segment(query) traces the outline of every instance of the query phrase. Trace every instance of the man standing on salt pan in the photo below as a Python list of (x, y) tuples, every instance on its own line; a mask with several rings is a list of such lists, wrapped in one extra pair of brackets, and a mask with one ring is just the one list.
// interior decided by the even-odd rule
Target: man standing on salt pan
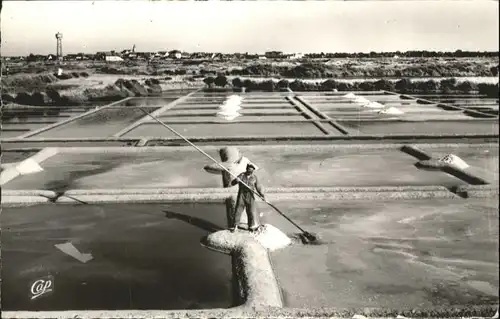
[(239, 188), (235, 211), (234, 226), (229, 229), (234, 232), (237, 228), (237, 224), (240, 220), (243, 209), (246, 209), (248, 224), (248, 231), (254, 232), (258, 230), (260, 226), (256, 209), (255, 196), (254, 191), (258, 193), (264, 200), (265, 198), (261, 186), (256, 175), (253, 174), (255, 167), (251, 162), (246, 167), (246, 171), (242, 173), (235, 179), (231, 183), (232, 186), (239, 184)]

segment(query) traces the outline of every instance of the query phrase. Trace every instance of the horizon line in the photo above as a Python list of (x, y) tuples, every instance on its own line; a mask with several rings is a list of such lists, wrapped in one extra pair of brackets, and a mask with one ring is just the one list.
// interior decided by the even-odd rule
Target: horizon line
[[(215, 54), (240, 54), (257, 55), (264, 54), (268, 52), (279, 52), (286, 55), (289, 54), (302, 54), (306, 55), (315, 54), (347, 54), (351, 55), (358, 54), (368, 54), (372, 53), (379, 54), (400, 53), (401, 54), (413, 52), (432, 53), (455, 53), (459, 52), (468, 53), (495, 53), (500, 54), (500, 50), (466, 50), (462, 49), (448, 50), (413, 49), (409, 50), (383, 51), (321, 51), (301, 52), (299, 51), (291, 52), (287, 52), (279, 50), (270, 50), (262, 52), (253, 52), (245, 51), (247, 52), (234, 51), (230, 52), (218, 51), (185, 51), (177, 49), (171, 49), (167, 50), (155, 50), (135, 51), (132, 53), (152, 53), (165, 52), (178, 51), (182, 53), (188, 53), (192, 54), (196, 53)], [(111, 52), (120, 53), (132, 49), (123, 49), (121, 50), (102, 50), (91, 52), (82, 51), (75, 53), (72, 52), (63, 54), (63, 56), (67, 55), (88, 54), (93, 54), (103, 52)], [(56, 53), (48, 53), (44, 54), (31, 52), (23, 55), (4, 55), (0, 53), (1, 57), (14, 57), (34, 55), (56, 55)]]

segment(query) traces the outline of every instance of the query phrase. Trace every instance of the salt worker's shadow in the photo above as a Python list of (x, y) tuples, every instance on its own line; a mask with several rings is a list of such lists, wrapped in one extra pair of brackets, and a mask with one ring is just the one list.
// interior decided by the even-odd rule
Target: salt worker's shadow
[(174, 218), (183, 221), (199, 228), (207, 231), (211, 233), (214, 232), (220, 231), (225, 229), (208, 221), (203, 219), (183, 214), (165, 210), (161, 211), (164, 212), (166, 218)]

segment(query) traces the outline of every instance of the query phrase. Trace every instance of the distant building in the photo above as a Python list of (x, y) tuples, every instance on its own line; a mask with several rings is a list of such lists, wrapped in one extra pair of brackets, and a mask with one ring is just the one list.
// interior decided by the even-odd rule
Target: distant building
[(27, 56), (26, 59), (27, 62), (40, 62), (48, 60), (46, 55), (42, 55), (38, 54), (37, 55), (31, 54)]
[(169, 57), (175, 59), (180, 59), (182, 58), (182, 54), (181, 51), (177, 50), (173, 50), (169, 52)]
[(95, 54), (95, 60), (106, 60), (106, 56), (108, 56), (112, 54), (109, 52), (104, 52), (100, 51)]
[(154, 55), (154, 53), (148, 52), (136, 52), (137, 58), (139, 60), (147, 60), (151, 59)]
[(138, 57), (139, 56), (135, 53), (129, 53), (125, 55), (124, 54), (123, 58), (126, 58), (130, 60), (136, 60)]
[(106, 62), (119, 62), (124, 61), (124, 59), (120, 57), (115, 55), (110, 55), (112, 56), (106, 56), (105, 59)]
[(64, 56), (64, 60), (69, 61), (73, 61), (77, 60), (77, 55), (75, 54), (68, 54)]
[(265, 53), (265, 56), (266, 58), (277, 59), (283, 58), (284, 56), (283, 52), (279, 51), (269, 51)]
[(306, 56), (302, 53), (294, 53), (296, 54), (289, 55), (288, 58), (291, 59), (302, 59)]
[(117, 52), (111, 51), (107, 51), (103, 52), (97, 52), (95, 56), (95, 60), (99, 60), (104, 61), (102, 60), (109, 62), (118, 62), (123, 61), (125, 60), (116, 53)]

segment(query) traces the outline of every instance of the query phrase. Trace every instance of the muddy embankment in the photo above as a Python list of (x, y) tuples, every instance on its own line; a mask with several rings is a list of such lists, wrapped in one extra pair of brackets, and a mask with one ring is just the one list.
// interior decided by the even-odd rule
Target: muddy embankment
[(81, 107), (87, 110), (98, 105), (102, 105), (130, 97), (160, 96), (162, 92), (162, 88), (158, 79), (147, 79), (143, 81), (118, 79), (114, 83), (101, 87), (94, 87), (86, 88), (75, 84), (71, 85), (65, 84), (65, 80), (77, 78), (86, 78), (90, 76), (87, 72), (68, 72), (60, 75), (56, 74), (43, 74), (31, 75), (2, 79), (3, 90), (1, 95), (2, 101), (2, 119), (7, 120), (12, 117), (15, 117), (17, 113), (22, 112), (23, 114), (57, 116), (63, 108), (56, 107)]
[(406, 78), (401, 79), (397, 81), (392, 81), (384, 79), (378, 80), (369, 80), (352, 82), (338, 81), (331, 79), (320, 81), (304, 81), (300, 80), (288, 81), (287, 79), (258, 81), (249, 79), (241, 79), (237, 77), (231, 80), (222, 74), (215, 77), (208, 77), (204, 79), (204, 83), (208, 89), (226, 88), (230, 87), (239, 92), (243, 86), (247, 92), (254, 91), (264, 91), (268, 92), (281, 91), (285, 91), (289, 88), (294, 91), (298, 92), (309, 91), (330, 91), (334, 90), (343, 91), (376, 91), (383, 90), (406, 94), (480, 94), (492, 98), (498, 98), (499, 84), (487, 83), (476, 83), (468, 81), (459, 82), (454, 78), (439, 80), (413, 80)]
[(93, 106), (102, 102), (111, 102), (128, 97), (158, 96), (163, 92), (158, 79), (147, 79), (143, 81), (119, 79), (112, 84), (102, 87), (95, 88), (89, 87), (90, 88), (81, 87), (76, 84), (65, 84), (64, 80), (79, 78), (86, 78), (90, 75), (85, 72), (71, 72), (59, 75), (55, 74), (43, 74), (20, 77), (9, 79), (2, 79), (3, 92), (2, 93), (2, 101), (4, 110), (24, 106)]

